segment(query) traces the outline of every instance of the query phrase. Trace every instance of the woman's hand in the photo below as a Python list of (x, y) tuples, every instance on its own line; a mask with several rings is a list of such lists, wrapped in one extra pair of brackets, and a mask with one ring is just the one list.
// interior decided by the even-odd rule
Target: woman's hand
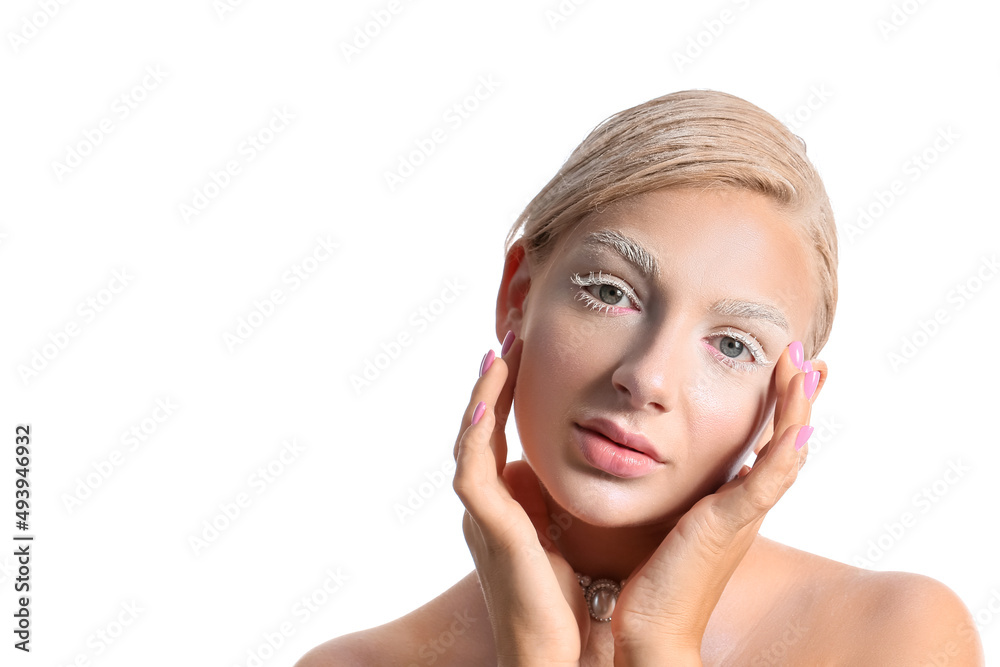
[(463, 530), (474, 561), (490, 615), (499, 665), (578, 665), (589, 631), (589, 618), (574, 570), (545, 535), (549, 522), (537, 478), (525, 460), (506, 463), (507, 449), (505, 427), (512, 403), (522, 345), (517, 339), (502, 358), (495, 358), (476, 383), (455, 446), (456, 469), (453, 487), (467, 509), (463, 519)]
[[(777, 396), (775, 408), (773, 436), (759, 452), (752, 469), (745, 465), (735, 478), (700, 500), (684, 514), (657, 549), (629, 577), (617, 601), (611, 621), (615, 644), (615, 664), (700, 664), (700, 648), (705, 629), (727, 583), (753, 542), (766, 514), (795, 480), (807, 454), (807, 447), (796, 450), (796, 441), (803, 445), (813, 430), (808, 425), (811, 406), (826, 375), (826, 364), (814, 361), (813, 392), (810, 400), (803, 391), (808, 375), (793, 364), (790, 351), (794, 343), (784, 350), (777, 364), (775, 377)], [(798, 360), (802, 360), (801, 347), (797, 347)]]

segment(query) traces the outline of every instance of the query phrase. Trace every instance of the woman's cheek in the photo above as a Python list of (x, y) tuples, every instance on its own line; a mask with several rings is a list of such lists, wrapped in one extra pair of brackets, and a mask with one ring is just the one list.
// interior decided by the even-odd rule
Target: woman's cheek
[(536, 360), (545, 371), (558, 377), (566, 375), (575, 376), (588, 364), (594, 361), (595, 352), (600, 350), (594, 345), (599, 341), (601, 332), (593, 321), (595, 317), (555, 307), (543, 321), (538, 322), (533, 331), (540, 349)]
[(551, 317), (543, 319), (534, 319), (523, 343), (520, 365), (513, 398), (514, 416), (524, 449), (530, 460), (544, 453), (535, 451), (535, 443), (551, 441), (557, 435), (546, 430), (558, 426), (559, 419), (570, 410), (581, 408), (579, 399), (570, 388), (588, 386), (585, 375), (588, 364), (592, 362), (592, 342), (586, 340), (571, 326), (572, 322), (561, 322)]
[(695, 413), (691, 415), (694, 442), (700, 443), (698, 449), (713, 459), (720, 461), (727, 469), (734, 465), (739, 469), (752, 443), (756, 428), (766, 404), (766, 396), (758, 396), (756, 390), (746, 384), (723, 382), (705, 375), (693, 385), (688, 405)]
[(536, 452), (535, 443), (547, 442), (548, 437), (544, 430), (551, 422), (551, 411), (555, 407), (552, 403), (552, 388), (548, 385), (554, 375), (548, 368), (548, 350), (536, 346), (536, 341), (545, 340), (535, 329), (531, 339), (524, 339), (518, 375), (514, 389), (512, 408), (522, 447), (532, 465), (538, 465), (537, 457), (542, 452)]

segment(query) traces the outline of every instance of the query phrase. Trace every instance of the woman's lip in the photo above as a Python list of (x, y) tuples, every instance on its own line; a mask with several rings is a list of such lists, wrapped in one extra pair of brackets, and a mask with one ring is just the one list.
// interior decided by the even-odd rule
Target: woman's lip
[(574, 424), (574, 429), (578, 446), (585, 459), (594, 467), (616, 476), (624, 478), (631, 478), (643, 476), (650, 473), (661, 464), (644, 453), (619, 445), (599, 433)]

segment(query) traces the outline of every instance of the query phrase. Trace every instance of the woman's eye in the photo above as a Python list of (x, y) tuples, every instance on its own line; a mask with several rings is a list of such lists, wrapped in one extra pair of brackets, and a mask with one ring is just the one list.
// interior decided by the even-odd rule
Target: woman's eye
[[(587, 290), (605, 304), (618, 307), (631, 307), (631, 303), (626, 293), (619, 288), (613, 285), (604, 283), (590, 286)], [(590, 291), (593, 288), (597, 288), (597, 293)], [(625, 303), (621, 303), (624, 299)]]
[(722, 354), (730, 358), (735, 359), (739, 358), (744, 352), (750, 354), (751, 359), (754, 359), (752, 352), (743, 342), (731, 336), (725, 335), (718, 338), (720, 342), (720, 350)]
[(586, 278), (577, 273), (571, 274), (570, 280), (581, 288), (577, 293), (577, 298), (584, 302), (591, 309), (608, 314), (620, 314), (624, 312), (642, 311), (637, 296), (625, 282), (611, 275), (592, 271)]
[[(717, 331), (711, 338), (720, 342), (717, 347), (713, 344), (713, 348), (718, 350), (722, 357), (720, 361), (738, 370), (754, 371), (770, 363), (762, 347), (755, 337), (749, 334), (728, 327), (721, 331)], [(749, 357), (741, 358), (745, 352)]]

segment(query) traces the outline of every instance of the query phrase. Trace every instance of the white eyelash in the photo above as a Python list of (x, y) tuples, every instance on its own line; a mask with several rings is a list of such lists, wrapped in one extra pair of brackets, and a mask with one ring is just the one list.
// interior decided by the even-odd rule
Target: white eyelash
[[(627, 297), (634, 303), (638, 303), (639, 300), (631, 289), (624, 283), (616, 278), (609, 276), (605, 277), (601, 271), (597, 272), (596, 276), (592, 270), (587, 278), (582, 278), (579, 273), (573, 273), (570, 278), (572, 282), (583, 287), (599, 284), (608, 284), (616, 287), (626, 294)], [(585, 301), (592, 309), (602, 311), (607, 311), (614, 307), (610, 304), (602, 304), (591, 295), (591, 300), (588, 301), (581, 291), (577, 298)]]
[(751, 335), (727, 327), (714, 333), (712, 337), (728, 336), (740, 341), (750, 349), (756, 360), (755, 365), (765, 365), (770, 363), (759, 342)]

